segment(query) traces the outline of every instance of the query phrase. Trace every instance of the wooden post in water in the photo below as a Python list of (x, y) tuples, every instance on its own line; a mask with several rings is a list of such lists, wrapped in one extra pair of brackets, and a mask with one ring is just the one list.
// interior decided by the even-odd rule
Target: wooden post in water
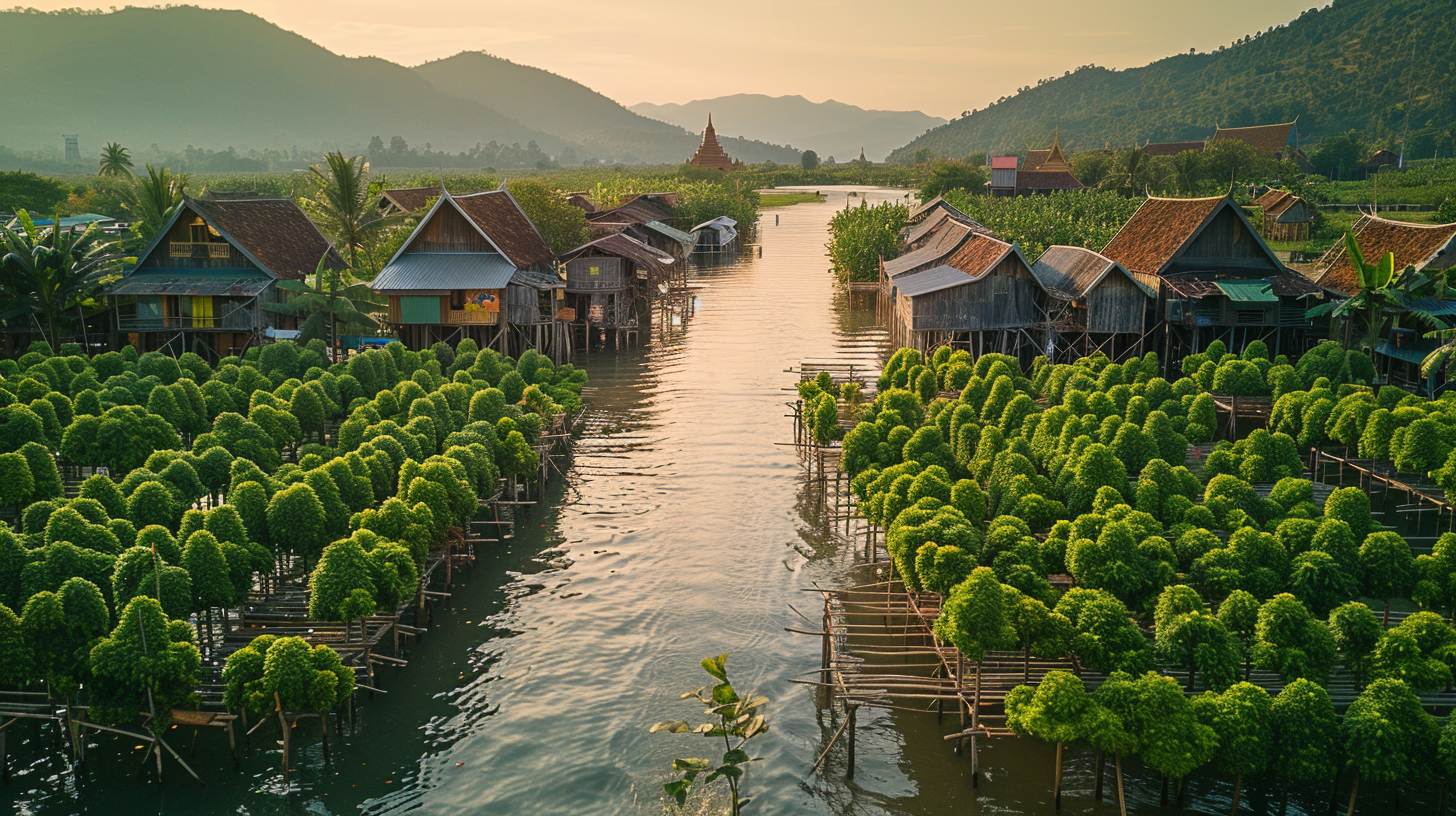
[(847, 740), (847, 768), (846, 779), (853, 779), (855, 768), (856, 734), (855, 736), (858, 705), (849, 705), (848, 709)]

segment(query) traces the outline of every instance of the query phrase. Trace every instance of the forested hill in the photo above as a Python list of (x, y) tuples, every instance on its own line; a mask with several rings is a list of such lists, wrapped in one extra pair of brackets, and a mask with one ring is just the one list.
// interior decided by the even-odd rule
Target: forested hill
[[(523, 122), (584, 146), (589, 154), (579, 158), (610, 156), (654, 163), (673, 163), (687, 160), (700, 144), (703, 120), (685, 128), (643, 116), (577, 82), (538, 68), (520, 65), (482, 52), (463, 52), (452, 57), (426, 63), (413, 69), (431, 82), (438, 91), (476, 101), (518, 121)], [(770, 160), (786, 163), (798, 162), (798, 151), (763, 142), (719, 137), (724, 147), (733, 157), (752, 162)]]
[(1397, 139), (1406, 127), (1405, 109), (1410, 98), (1410, 155), (1426, 156), (1436, 139), (1448, 139), (1456, 114), (1456, 86), (1451, 81), (1456, 59), (1448, 45), (1456, 39), (1456, 6), (1449, 0), (1336, 0), (1331, 7), (1306, 13), (1287, 25), (1262, 32), (1215, 53), (1173, 56), (1140, 68), (1116, 71), (1091, 66), (1049, 81), (923, 135), (891, 154), (891, 161), (909, 161), (923, 147), (938, 156), (959, 157), (982, 151), (1023, 152), (1029, 147), (1046, 146), (1057, 127), (1065, 146), (1084, 149), (1206, 137), (1216, 125), (1240, 126), (1297, 120), (1302, 142), (1355, 128), (1376, 139)]
[[(181, 6), (163, 9), (127, 8), (111, 13), (0, 12), (0, 111), (0, 146), (28, 150), (59, 148), (62, 134), (80, 134), (83, 155), (91, 162), (106, 141), (173, 151), (190, 145), (212, 149), (361, 149), (374, 137), (402, 137), (410, 144), (456, 153), (490, 141), (506, 144), (536, 142), (544, 153), (621, 161), (681, 162), (690, 156), (700, 137), (638, 115), (570, 80), (501, 61), (492, 77), (502, 83), (521, 83), (528, 92), (505, 86), (482, 91), (468, 71), (444, 72), (451, 59), (423, 67), (424, 73), (378, 58), (345, 58), (249, 13)], [(797, 162), (797, 152), (767, 144), (727, 145), (745, 160)], [(586, 125), (594, 118), (604, 122), (602, 131), (588, 139)], [(479, 69), (480, 59), (465, 68)]]

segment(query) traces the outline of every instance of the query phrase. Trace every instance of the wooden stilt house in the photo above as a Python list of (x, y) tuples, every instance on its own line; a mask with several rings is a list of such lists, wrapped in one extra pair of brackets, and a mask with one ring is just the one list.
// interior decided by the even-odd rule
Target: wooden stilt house
[(894, 295), (891, 334), (893, 345), (914, 347), (924, 352), (947, 344), (969, 349), (974, 356), (995, 352), (1011, 354), (1028, 360), (1042, 351), (1048, 339), (1045, 334), (1048, 291), (1041, 284), (1016, 246), (982, 234), (973, 234), (940, 263), (893, 278)]
[(1267, 240), (1290, 241), (1308, 241), (1310, 228), (1313, 218), (1313, 209), (1302, 198), (1284, 190), (1270, 189), (1255, 200), (1255, 205), (1261, 207), (1263, 228), (1262, 234)]
[(1161, 358), (1169, 367), (1188, 354), (1199, 351), (1215, 338), (1224, 340), (1231, 351), (1238, 351), (1254, 340), (1264, 340), (1272, 354), (1299, 355), (1320, 338), (1304, 313), (1317, 302), (1321, 291), (1310, 279), (1289, 270), (1277, 259), (1231, 196), (1193, 199), (1148, 198), (1100, 253), (1142, 279), (1158, 279), (1159, 309), (1165, 330)]
[(625, 234), (619, 233), (598, 238), (562, 255), (566, 270), (565, 317), (570, 325), (573, 347), (578, 350), (607, 347), (622, 348), (639, 341), (642, 330), (642, 319), (648, 315), (649, 293), (656, 282), (664, 278), (676, 260)]
[(142, 351), (167, 349), (175, 353), (195, 351), (214, 358), (237, 354), (266, 340), (270, 330), (295, 331), (297, 318), (268, 310), (265, 305), (283, 300), (289, 295), (275, 285), (279, 280), (300, 280), (315, 271), (322, 259), (327, 269), (342, 270), (347, 264), (297, 205), (289, 199), (248, 199), (208, 200), (187, 198), (138, 258), (136, 265), (106, 291), (113, 300), (117, 343), (132, 344)]
[(371, 283), (375, 293), (389, 297), (389, 324), (410, 348), (425, 348), (438, 341), (453, 342), (469, 337), (481, 345), (515, 356), (531, 348), (560, 360), (570, 355), (565, 328), (557, 318), (558, 300), (564, 297), (565, 283), (556, 271), (549, 246), (505, 188), (495, 191), (457, 196), (444, 192), (409, 237)]
[(1053, 326), (1056, 332), (1053, 360), (1068, 362), (1100, 351), (1115, 361), (1141, 355), (1157, 343), (1150, 336), (1160, 321), (1156, 308), (1159, 281), (1157, 277), (1132, 273), (1120, 264), (1090, 249), (1067, 246), (1048, 247), (1031, 268), (1046, 291), (1065, 300), (1068, 307), (1060, 311)]

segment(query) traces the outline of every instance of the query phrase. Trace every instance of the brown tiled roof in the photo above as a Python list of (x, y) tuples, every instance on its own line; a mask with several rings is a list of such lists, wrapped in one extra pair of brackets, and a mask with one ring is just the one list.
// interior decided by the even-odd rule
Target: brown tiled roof
[(552, 253), (537, 229), (506, 190), (492, 191), (451, 197), (456, 204), (502, 251), (517, 268), (550, 264)]
[[(1358, 245), (1367, 263), (1374, 263), (1387, 252), (1394, 253), (1396, 271), (1412, 265), (1421, 270), (1443, 252), (1456, 238), (1456, 224), (1430, 225), (1393, 221), (1365, 214), (1357, 223), (1353, 231)], [(1357, 275), (1341, 241), (1321, 262), (1322, 272), (1316, 280), (1322, 287), (1353, 294), (1358, 288)]]
[(1297, 204), (1302, 202), (1301, 198), (1287, 191), (1279, 190), (1270, 190), (1255, 200), (1255, 204), (1261, 208), (1266, 216), (1277, 219)]
[(440, 185), (426, 187), (408, 188), (402, 188), (382, 191), (382, 199), (392, 204), (402, 212), (411, 213), (424, 209), (432, 199), (439, 197), (441, 193)]
[(946, 259), (946, 265), (959, 269), (976, 278), (984, 276), (1014, 248), (1011, 244), (984, 234), (975, 234)]
[(1036, 170), (1047, 160), (1051, 153), (1051, 149), (1044, 149), (1040, 150), (1028, 150), (1025, 158), (1022, 163), (1020, 170), (1023, 172)]
[(1016, 189), (1043, 190), (1068, 190), (1083, 189), (1084, 185), (1069, 171), (1061, 170), (1037, 170), (1031, 171), (1021, 170), (1016, 175)]
[(1191, 140), (1189, 141), (1182, 141), (1158, 143), (1149, 143), (1144, 146), (1144, 153), (1149, 156), (1174, 156), (1186, 151), (1203, 152), (1206, 143), (1202, 140)]
[(596, 212), (596, 207), (584, 193), (572, 193), (567, 198), (567, 202), (589, 214)]
[(600, 254), (615, 255), (628, 259), (639, 267), (654, 271), (661, 271), (671, 266), (675, 259), (639, 241), (619, 232), (601, 237), (568, 251), (562, 257), (564, 261), (594, 251)]
[(1090, 249), (1068, 246), (1053, 246), (1047, 248), (1032, 267), (1033, 274), (1041, 281), (1044, 288), (1067, 295), (1072, 298), (1081, 298), (1108, 274), (1115, 271), (1119, 274), (1127, 274), (1150, 298), (1157, 292), (1157, 279), (1132, 274), (1110, 259)]
[(1232, 139), (1245, 142), (1258, 150), (1269, 153), (1282, 152), (1288, 145), (1295, 122), (1278, 124), (1235, 128), (1217, 128), (1212, 140)]
[(1157, 275), (1224, 202), (1229, 200), (1225, 197), (1193, 199), (1148, 198), (1122, 227), (1102, 251), (1103, 255), (1119, 263), (1134, 273)]
[(288, 199), (208, 200), (188, 199), (187, 205), (228, 239), (280, 278), (297, 279), (316, 270), (320, 260), (327, 252), (330, 260), (329, 269), (345, 269), (346, 265), (341, 256), (330, 248), (330, 243), (296, 204)]

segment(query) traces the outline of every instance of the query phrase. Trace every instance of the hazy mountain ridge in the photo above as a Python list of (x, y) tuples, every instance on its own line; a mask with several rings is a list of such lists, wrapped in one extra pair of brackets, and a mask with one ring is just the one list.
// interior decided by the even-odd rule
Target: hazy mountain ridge
[[(479, 54), (464, 54), (411, 69), (379, 58), (345, 58), (248, 12), (180, 7), (164, 9), (128, 8), (106, 14), (0, 12), (0, 72), (21, 80), (0, 84), (0, 106), (13, 114), (0, 117), (0, 146), (29, 150), (59, 147), (62, 133), (80, 134), (83, 156), (93, 156), (108, 140), (136, 146), (280, 149), (362, 149), (372, 136), (400, 136), (412, 144), (456, 153), (490, 141), (506, 144), (535, 142), (549, 155), (572, 151), (578, 158), (672, 163), (687, 160), (701, 136), (639, 116), (569, 79)], [(747, 161), (797, 162), (797, 151), (768, 144), (739, 143), (724, 146)], [(510, 79), (486, 89), (471, 78), (472, 70)], [(599, 121), (595, 132), (580, 125)], [(529, 92), (510, 87), (520, 82)]]
[(1449, 80), (1456, 63), (1450, 50), (1434, 46), (1456, 38), (1456, 19), (1449, 0), (1337, 0), (1331, 7), (1306, 13), (1294, 21), (1214, 53), (1174, 55), (1142, 67), (1120, 71), (1088, 67), (1030, 89), (913, 140), (891, 155), (891, 161), (908, 161), (923, 147), (940, 156), (958, 157), (986, 150), (1015, 153), (1048, 145), (1057, 128), (1065, 145), (1076, 149), (1206, 137), (1218, 126), (1239, 126), (1297, 121), (1302, 142), (1356, 128), (1371, 136), (1399, 136), (1407, 125), (1404, 108), (1410, 100), (1412, 146), (1429, 131), (1447, 129), (1456, 118), (1456, 92)]
[(796, 95), (775, 97), (759, 94), (737, 94), (717, 98), (665, 104), (642, 103), (630, 106), (631, 110), (642, 115), (692, 129), (701, 129), (711, 113), (719, 133), (791, 145), (800, 150), (812, 149), (822, 158), (833, 156), (841, 162), (856, 158), (862, 148), (868, 158), (878, 161), (907, 140), (947, 121), (918, 111), (894, 111), (868, 110), (833, 100), (815, 103)]

